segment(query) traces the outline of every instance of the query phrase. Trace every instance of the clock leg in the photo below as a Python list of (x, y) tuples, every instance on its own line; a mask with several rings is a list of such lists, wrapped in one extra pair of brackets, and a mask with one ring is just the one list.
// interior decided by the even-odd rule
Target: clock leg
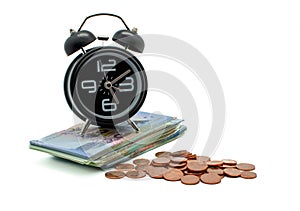
[(91, 121), (87, 119), (86, 120), (84, 124), (84, 125), (81, 130), (80, 135), (83, 136), (86, 132), (91, 123)]
[(136, 131), (137, 132), (141, 131), (140, 130), (137, 126), (132, 120), (128, 119), (127, 121)]

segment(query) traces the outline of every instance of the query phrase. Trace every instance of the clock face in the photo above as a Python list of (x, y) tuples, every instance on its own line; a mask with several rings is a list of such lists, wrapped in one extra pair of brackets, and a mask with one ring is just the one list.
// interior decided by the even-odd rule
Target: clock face
[(130, 53), (122, 49), (114, 47), (103, 47), (92, 50), (86, 54), (78, 61), (71, 64), (65, 79), (65, 89), (67, 100), (73, 111), (83, 120), (88, 119), (94, 124), (108, 126), (124, 121), (128, 119), (137, 112), (142, 105), (145, 99), (147, 91), (147, 79), (143, 68), (139, 61)]

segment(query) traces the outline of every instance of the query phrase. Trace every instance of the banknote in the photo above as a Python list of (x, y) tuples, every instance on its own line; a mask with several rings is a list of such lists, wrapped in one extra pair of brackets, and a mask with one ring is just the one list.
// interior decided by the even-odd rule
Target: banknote
[[(88, 160), (95, 160), (128, 145), (135, 143), (140, 140), (150, 140), (145, 138), (156, 133), (162, 135), (164, 131), (173, 126), (177, 125), (183, 121), (173, 117), (163, 115), (144, 112), (138, 112), (132, 119), (140, 129), (140, 132), (136, 133), (130, 125), (125, 122), (117, 125), (115, 129), (100, 128), (94, 126), (90, 127), (84, 136), (79, 135), (82, 125), (80, 124), (59, 132), (54, 133), (38, 140), (34, 140), (30, 141), (30, 147), (34, 148), (33, 146), (50, 150), (56, 151), (61, 153)], [(147, 143), (140, 142), (140, 144), (146, 145)], [(158, 140), (159, 136), (156, 137)]]
[(104, 157), (99, 158), (96, 160), (85, 159), (69, 154), (54, 150), (49, 149), (34, 145), (30, 145), (30, 148), (39, 151), (48, 153), (54, 156), (72, 161), (81, 164), (95, 167), (99, 167), (103, 169), (109, 168), (118, 163), (126, 161), (147, 152), (158, 147), (175, 140), (182, 136), (186, 128), (183, 124), (179, 126), (176, 126), (167, 131), (163, 135), (158, 138), (153, 135), (154, 140), (153, 138), (152, 142), (146, 145), (140, 144), (132, 144), (131, 147), (125, 147), (121, 148), (117, 151), (109, 154)]

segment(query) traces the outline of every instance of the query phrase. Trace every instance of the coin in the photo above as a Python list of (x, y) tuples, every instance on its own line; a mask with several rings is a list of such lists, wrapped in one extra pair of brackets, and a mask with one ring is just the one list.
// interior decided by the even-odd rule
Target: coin
[(218, 167), (225, 169), (226, 168), (236, 168), (236, 165), (226, 165), (222, 164), (224, 165)]
[(223, 159), (222, 162), (223, 160), (223, 165), (230, 165), (230, 166), (238, 164), (237, 163), (237, 161), (230, 159)]
[(163, 176), (164, 179), (170, 181), (176, 181), (180, 180), (183, 175), (184, 177), (184, 174), (182, 173), (183, 172), (177, 169), (170, 169), (164, 173)]
[(209, 173), (215, 173), (219, 175), (223, 175), (224, 173), (224, 171), (222, 169), (218, 168), (208, 168), (207, 171)]
[(218, 166), (222, 166), (223, 162), (224, 161), (214, 160), (212, 161), (208, 161), (206, 162), (208, 166), (214, 166), (214, 167)]
[(105, 177), (112, 179), (119, 179), (125, 176), (129, 178), (136, 178), (134, 179), (145, 177), (146, 174), (153, 178), (159, 179), (163, 178), (170, 181), (176, 181), (181, 180), (181, 183), (188, 185), (196, 184), (200, 181), (207, 184), (216, 184), (221, 182), (225, 175), (228, 177), (241, 177), (245, 179), (253, 179), (257, 177), (256, 173), (252, 172), (255, 168), (254, 164), (244, 163), (237, 163), (237, 161), (232, 159), (212, 160), (207, 156), (198, 156), (186, 150), (180, 150), (172, 153), (165, 151), (158, 152), (155, 154), (156, 158), (151, 161), (147, 159), (141, 158), (133, 160), (133, 164), (125, 163), (119, 164), (114, 167), (118, 170), (106, 172)]
[(137, 165), (136, 167), (135, 165), (135, 170), (138, 170), (147, 172), (147, 170), (149, 166), (150, 165)]
[(197, 156), (197, 160), (201, 162), (205, 162), (210, 161), (210, 157), (206, 156)]
[(173, 154), (171, 152), (163, 151), (159, 152), (158, 152), (154, 155), (157, 157), (169, 157)]
[(146, 173), (144, 171), (136, 170), (131, 170), (130, 172), (129, 170), (126, 174), (127, 177), (130, 178), (136, 179), (138, 178), (142, 178), (146, 176)]
[(186, 163), (176, 163), (170, 162), (169, 165), (170, 167), (175, 168), (181, 168), (186, 166)]
[(189, 160), (196, 160), (197, 159), (197, 155), (195, 154), (190, 154), (192, 155), (188, 155), (185, 157)]
[(133, 160), (133, 163), (136, 165), (149, 165), (150, 164), (150, 160), (142, 158), (138, 159)]
[(208, 184), (217, 184), (221, 182), (222, 177), (217, 174), (213, 173), (206, 173), (202, 175), (201, 175), (200, 179), (203, 183)]
[(159, 179), (163, 178), (163, 174), (167, 171), (168, 171), (168, 169), (163, 167), (157, 167), (149, 166), (148, 170), (147, 171), (148, 175), (153, 178), (158, 179)]
[(125, 163), (119, 163), (121, 164), (117, 164), (115, 167), (115, 169), (125, 171), (133, 170), (134, 169), (134, 165), (133, 164)]
[(170, 163), (170, 159), (165, 157), (159, 157), (152, 160), (152, 165), (155, 166), (165, 166), (169, 164)]
[[(182, 167), (177, 167), (174, 169), (177, 169), (183, 171), (187, 169), (187, 166), (186, 165)], [(174, 167), (169, 167), (172, 168)]]
[(208, 166), (204, 163), (200, 163), (199, 161), (193, 160), (189, 160), (187, 163), (187, 168), (191, 171), (195, 172), (199, 172), (207, 170)]
[(176, 163), (186, 163), (187, 162), (187, 158), (183, 157), (173, 157), (171, 160), (171, 162)]
[(186, 175), (193, 175), (199, 177), (205, 173), (202, 172), (200, 173), (196, 172), (192, 172), (188, 170), (185, 170), (182, 172)]
[(191, 153), (186, 150), (181, 150), (179, 151), (174, 152), (173, 151), (172, 156), (177, 157), (184, 157), (191, 154)]
[(236, 165), (237, 168), (244, 171), (251, 171), (255, 169), (255, 166), (253, 164), (245, 163), (240, 163)]
[(240, 170), (233, 168), (228, 168), (224, 169), (224, 174), (230, 177), (239, 177), (241, 174)]
[(109, 171), (105, 173), (105, 177), (111, 179), (120, 179), (124, 177), (125, 175), (125, 173), (121, 171)]
[(199, 183), (200, 179), (200, 178), (194, 175), (185, 175), (181, 177), (181, 182), (186, 185), (194, 185)]
[(244, 171), (241, 173), (241, 177), (245, 179), (253, 179), (257, 177), (257, 174), (254, 172), (248, 171)]

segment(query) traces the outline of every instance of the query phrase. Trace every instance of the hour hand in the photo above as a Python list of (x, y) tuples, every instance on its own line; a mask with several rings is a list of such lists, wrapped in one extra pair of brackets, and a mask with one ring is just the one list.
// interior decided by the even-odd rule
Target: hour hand
[(119, 105), (119, 101), (116, 95), (112, 89), (112, 88), (113, 87), (109, 88), (109, 90), (117, 105), (118, 103)]

